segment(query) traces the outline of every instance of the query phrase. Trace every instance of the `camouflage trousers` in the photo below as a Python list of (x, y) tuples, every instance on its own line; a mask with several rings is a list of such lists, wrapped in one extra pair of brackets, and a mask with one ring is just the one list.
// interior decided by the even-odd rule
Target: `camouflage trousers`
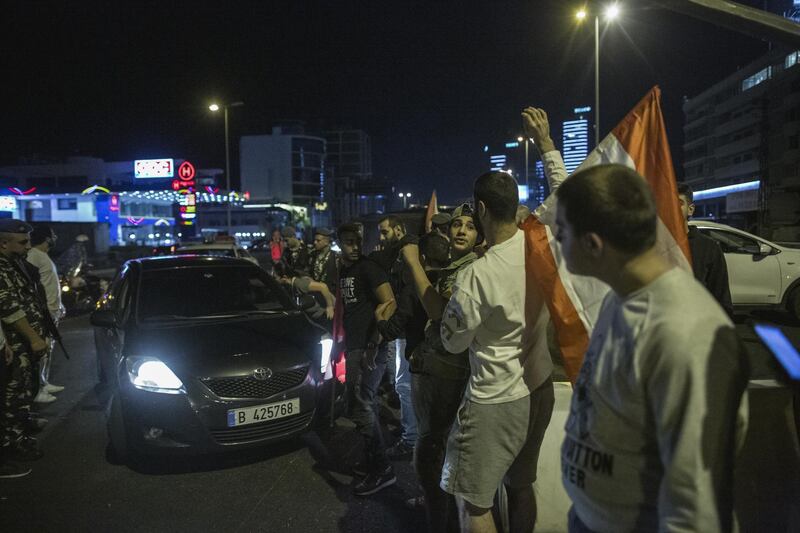
[(27, 434), (26, 425), (29, 420), (33, 396), (35, 373), (34, 367), (28, 353), (15, 351), (11, 365), (7, 367), (3, 393), (3, 416), (0, 421), (2, 425), (0, 435), (0, 446), (4, 447), (12, 445)]

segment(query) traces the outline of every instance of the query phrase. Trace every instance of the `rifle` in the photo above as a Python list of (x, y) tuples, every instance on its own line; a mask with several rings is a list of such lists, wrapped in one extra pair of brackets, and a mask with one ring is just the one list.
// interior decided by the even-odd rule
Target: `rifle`
[(38, 270), (22, 258), (16, 265), (30, 284), (34, 298), (34, 302), (37, 306), (43, 318), (43, 325), (46, 332), (53, 337), (60, 347), (66, 359), (71, 359), (64, 345), (62, 336), (58, 330), (57, 326), (50, 313), (46, 303), (46, 295), (39, 276)]

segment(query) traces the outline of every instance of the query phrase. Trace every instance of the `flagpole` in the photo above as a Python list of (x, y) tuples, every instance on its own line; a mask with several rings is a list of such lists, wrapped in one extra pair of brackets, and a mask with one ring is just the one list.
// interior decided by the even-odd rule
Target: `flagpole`
[(595, 15), (595, 108), (594, 112), (595, 120), (595, 147), (599, 146), (600, 138), (600, 64), (599, 57), (600, 53), (599, 32), (599, 15)]

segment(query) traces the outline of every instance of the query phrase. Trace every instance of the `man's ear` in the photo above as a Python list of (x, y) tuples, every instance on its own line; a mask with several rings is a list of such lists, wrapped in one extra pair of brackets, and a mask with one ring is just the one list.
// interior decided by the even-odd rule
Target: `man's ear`
[(487, 209), (485, 203), (482, 201), (478, 201), (477, 210), (479, 216), (483, 218), (485, 218), (487, 213)]
[(695, 205), (694, 203), (690, 203), (688, 206), (688, 211), (687, 209), (688, 214), (690, 217), (693, 216), (695, 209)]
[(597, 234), (592, 232), (588, 232), (581, 237), (581, 243), (587, 253), (596, 258), (599, 258), (602, 254), (604, 250), (604, 244), (602, 238)]

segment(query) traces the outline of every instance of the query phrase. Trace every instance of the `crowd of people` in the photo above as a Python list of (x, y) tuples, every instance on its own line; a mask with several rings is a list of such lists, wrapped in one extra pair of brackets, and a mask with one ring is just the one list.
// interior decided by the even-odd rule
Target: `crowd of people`
[[(388, 215), (379, 221), (380, 250), (364, 251), (364, 227), (353, 222), (340, 226), (335, 234), (341, 253), (332, 252), (333, 231), (317, 227), (310, 251), (290, 227), (274, 233), (269, 247), (273, 273), (288, 289), (313, 295), (316, 304), (308, 313), (334, 331), (341, 323), (346, 361), (348, 413), (364, 445), (363, 460), (353, 465), (355, 495), (368, 496), (396, 483), (393, 461), (412, 457), (422, 495), (408, 503), (425, 509), (429, 531), (495, 532), (498, 492), (504, 493), (511, 532), (533, 531), (538, 512), (534, 492), (540, 449), (554, 409), (553, 365), (548, 339), (549, 307), (525, 266), (529, 249), (520, 222), (531, 213), (519, 205), (517, 182), (505, 172), (488, 172), (474, 180), (473, 201), (432, 217), (428, 232), (415, 236), (398, 216)], [(551, 137), (546, 112), (529, 107), (522, 112), (524, 131), (540, 152), (551, 190), (558, 197), (556, 238), (568, 271), (600, 279), (612, 289), (604, 300), (575, 384), (561, 455), (563, 484), (573, 504), (568, 517), (570, 531), (729, 531), (733, 528), (732, 499), (733, 460), (745, 421), (746, 363), (730, 319), (730, 301), (724, 257), (714, 242), (686, 228), (692, 253), (694, 276), (668, 264), (656, 248), (658, 217), (651, 189), (637, 172), (620, 165), (598, 165), (568, 176)], [(57, 273), (47, 254), (56, 237), (47, 227), (34, 230), (22, 221), (0, 220), (0, 348), (3, 354), (2, 477), (22, 476), (31, 470), (19, 464), (42, 456), (34, 434), (45, 422), (33, 411), (33, 401), (49, 401), (60, 388), (48, 382), (57, 322), (62, 315)], [(389, 367), (399, 402), (402, 434), (388, 447), (379, 419), (379, 388)], [(687, 220), (693, 210), (691, 189), (680, 187), (677, 199)]]
[(41, 225), (34, 228), (18, 219), (0, 220), (0, 352), (4, 355), (0, 370), (0, 389), (3, 395), (0, 407), (0, 478), (12, 478), (26, 476), (32, 470), (25, 464), (43, 457), (43, 453), (35, 436), (48, 422), (35, 411), (35, 404), (52, 403), (64, 387), (49, 382), (55, 342), (59, 337), (57, 325), (65, 313), (61, 300), (61, 288), (56, 267), (48, 253), (54, 246), (57, 238), (51, 227)]
[[(496, 532), (498, 493), (504, 491), (510, 532), (533, 531), (537, 513), (534, 485), (540, 449), (554, 408), (553, 367), (548, 339), (549, 307), (526, 269), (526, 239), (518, 224), (531, 213), (518, 203), (517, 182), (506, 172), (489, 172), (475, 179), (472, 202), (433, 216), (428, 233), (412, 236), (400, 217), (390, 214), (379, 221), (380, 250), (367, 254), (363, 249), (363, 227), (350, 223), (337, 228), (341, 257), (330, 261), (330, 232), (320, 229), (310, 263), (289, 229), (281, 261), (285, 266), (284, 283), (302, 291), (317, 291), (321, 308), (339, 304), (343, 313), (349, 413), (364, 443), (364, 459), (352, 466), (355, 495), (369, 496), (397, 482), (392, 461), (412, 455), (422, 495), (407, 503), (424, 507), (429, 531)], [(575, 385), (561, 456), (563, 484), (573, 504), (568, 517), (569, 531), (728, 531), (733, 528), (732, 493), (733, 460), (746, 418), (747, 365), (730, 319), (731, 310), (725, 259), (716, 243), (685, 226), (692, 254), (694, 276), (670, 265), (656, 250), (658, 217), (651, 189), (637, 172), (620, 165), (598, 165), (568, 177), (561, 157), (549, 135), (548, 117), (542, 109), (528, 108), (523, 112), (523, 129), (540, 151), (551, 190), (558, 198), (556, 237), (569, 272), (598, 279), (610, 285)], [(392, 369), (400, 407), (401, 436), (390, 448), (380, 427), (378, 390), (388, 364)], [(693, 209), (691, 188), (680, 186), (676, 200), (688, 222)]]

